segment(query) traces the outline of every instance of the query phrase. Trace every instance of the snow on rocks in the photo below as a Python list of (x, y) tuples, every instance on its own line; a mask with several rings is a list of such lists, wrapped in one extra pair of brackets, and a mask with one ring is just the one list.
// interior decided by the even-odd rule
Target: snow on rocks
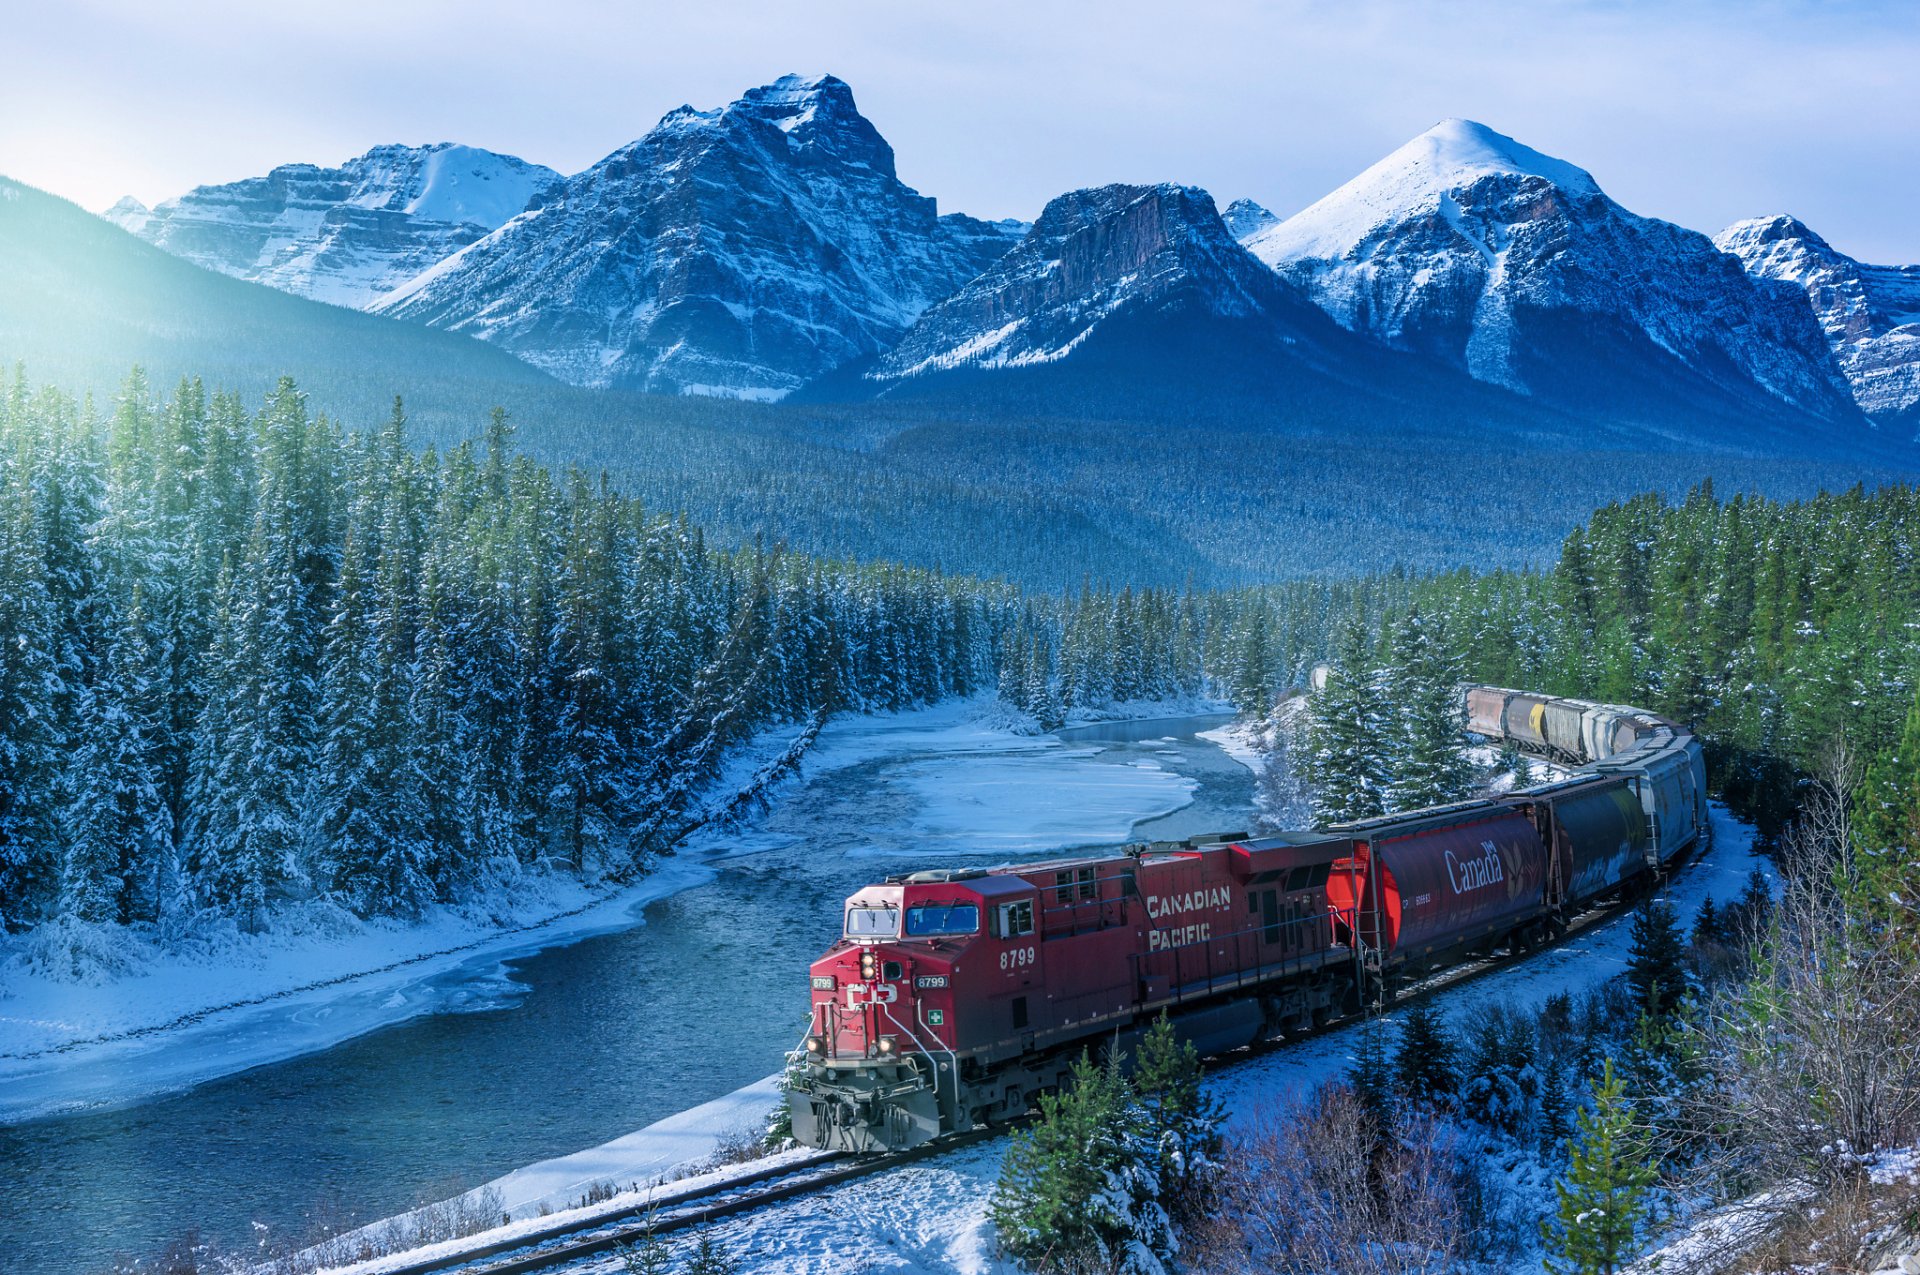
[(1920, 411), (1920, 265), (1882, 266), (1864, 264), (1832, 248), (1823, 238), (1794, 217), (1774, 216), (1736, 222), (1714, 237), (1715, 246), (1737, 257), (1752, 276), (1794, 286), (1805, 293), (1862, 410), (1872, 416), (1889, 420)]

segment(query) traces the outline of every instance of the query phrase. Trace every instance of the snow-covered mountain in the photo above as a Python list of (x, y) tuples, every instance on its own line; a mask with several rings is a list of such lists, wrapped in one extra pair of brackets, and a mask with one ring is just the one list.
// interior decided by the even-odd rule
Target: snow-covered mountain
[(1801, 222), (1787, 215), (1735, 222), (1714, 238), (1715, 245), (1739, 258), (1752, 276), (1793, 284), (1804, 291), (1861, 409), (1878, 420), (1920, 416), (1920, 265), (1894, 266), (1865, 265), (1839, 252)]
[(1171, 314), (1249, 320), (1287, 331), (1283, 340), (1324, 331), (1324, 322), (1295, 290), (1280, 283), (1236, 243), (1205, 190), (1169, 184), (1142, 186), (1119, 184), (1070, 192), (1051, 200), (1023, 240), (957, 293), (929, 309), (867, 375), (884, 382), (958, 368), (1005, 368), (1051, 363), (1065, 359), (1104, 326), (1120, 320)]
[(892, 149), (856, 107), (850, 88), (838, 78), (787, 76), (717, 110), (676, 109), (643, 137), (571, 179), (535, 207), (377, 303), (382, 312), (482, 337), (575, 384), (767, 399), (780, 397), (824, 371), (891, 346), (928, 305), (950, 295), (1008, 248), (1024, 226), (939, 215), (935, 204), (897, 179)]
[(1250, 235), (1246, 246), (1284, 278), (1302, 287), (1342, 325), (1394, 348), (1430, 355), (1498, 386), (1599, 412), (1651, 421), (1714, 416), (1737, 423), (1754, 415), (1808, 415), (1839, 423), (1859, 420), (1847, 388), (1807, 307), (1787, 289), (1748, 276), (1703, 234), (1628, 212), (1608, 198), (1588, 173), (1471, 121), (1451, 119), (1438, 124), (1302, 212)]
[(333, 169), (298, 163), (276, 167), (263, 177), (199, 188), (149, 209), (128, 197), (107, 211), (106, 218), (175, 255), (211, 269), (321, 301), (360, 308), (506, 222), (563, 179), (550, 169), (509, 156), (449, 142), (419, 147), (384, 144)]
[(1254, 200), (1242, 198), (1232, 202), (1222, 212), (1221, 216), (1229, 232), (1236, 240), (1245, 241), (1265, 229), (1278, 223), (1280, 219), (1268, 209)]

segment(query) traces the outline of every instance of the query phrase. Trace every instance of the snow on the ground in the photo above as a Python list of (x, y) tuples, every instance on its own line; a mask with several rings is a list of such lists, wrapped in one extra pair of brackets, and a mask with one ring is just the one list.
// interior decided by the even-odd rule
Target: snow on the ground
[[(475, 1246), (511, 1240), (571, 1224), (583, 1224), (639, 1206), (670, 1207), (674, 1197), (702, 1186), (789, 1164), (798, 1167), (820, 1153), (807, 1148), (795, 1148), (745, 1163), (714, 1165), (713, 1157), (723, 1144), (744, 1130), (760, 1131), (779, 1098), (777, 1074), (592, 1149), (529, 1165), (467, 1192), (464, 1199), (500, 1209), (511, 1221), (476, 1236), (439, 1242), (345, 1265), (322, 1265), (332, 1275), (379, 1275), (392, 1269), (463, 1252)], [(411, 1214), (375, 1223), (341, 1238), (347, 1240), (410, 1220)], [(590, 1205), (583, 1203), (591, 1190), (612, 1186), (616, 1190)], [(313, 1252), (324, 1264), (324, 1249)]]
[[(639, 924), (646, 904), (712, 878), (712, 862), (778, 844), (749, 828), (700, 831), (654, 872), (633, 886), (609, 891), (562, 876), (522, 878), (506, 896), (466, 909), (437, 909), (421, 924), (358, 920), (336, 910), (318, 910), (326, 924), (292, 925), (258, 936), (232, 932), (173, 951), (127, 936), (131, 967), (119, 976), (83, 984), (46, 976), (21, 959), (31, 938), (0, 938), (0, 1124), (82, 1107), (134, 1101), (331, 1046), (372, 1030), (427, 1013), (495, 1008), (521, 993), (504, 963), (537, 951)], [(803, 762), (807, 777), (897, 755), (927, 759), (901, 768), (900, 784), (915, 807), (908, 826), (923, 857), (930, 841), (946, 852), (1023, 855), (1121, 838), (1134, 821), (1177, 809), (1189, 800), (1193, 782), (1149, 763), (1130, 768), (1092, 760), (1093, 751), (1038, 732), (1033, 723), (987, 697), (897, 713), (853, 715), (830, 721)], [(735, 755), (711, 789), (724, 799), (786, 748), (794, 727), (771, 729)]]
[(350, 922), (337, 930), (261, 936), (207, 952), (161, 954), (134, 972), (108, 982), (78, 985), (13, 968), (0, 995), (0, 1124), (63, 1111), (140, 1100), (264, 1064), (331, 1047), (371, 1030), (426, 1013), (488, 1009), (519, 994), (504, 962), (550, 947), (637, 924), (645, 904), (711, 878), (712, 869), (696, 861), (676, 859), (631, 887), (609, 892), (560, 877), (542, 879), (514, 900), (479, 917), (444, 908), (420, 924)]
[(635, 1132), (590, 1149), (536, 1163), (498, 1178), (481, 1189), (498, 1191), (502, 1208), (517, 1218), (537, 1215), (542, 1207), (561, 1208), (582, 1197), (595, 1184), (612, 1183), (620, 1187), (662, 1180), (711, 1158), (724, 1140), (744, 1132), (759, 1137), (771, 1112), (781, 1101), (777, 1073), (722, 1097), (668, 1117)]
[[(986, 1208), (1005, 1148), (996, 1141), (716, 1224), (719, 1238), (743, 1261), (742, 1272), (837, 1275), (848, 1270), (924, 1275), (998, 1275), (1013, 1268), (996, 1262)], [(1457, 1028), (1480, 1008), (1500, 1002), (1536, 1007), (1555, 993), (1581, 993), (1625, 971), (1631, 918), (1621, 917), (1517, 965), (1442, 994), (1435, 1003)], [(1215, 1071), (1207, 1085), (1239, 1119), (1263, 1103), (1288, 1100), (1346, 1072), (1359, 1038), (1350, 1028)], [(1675, 875), (1666, 896), (1686, 918), (1709, 896), (1724, 902), (1738, 897), (1755, 867), (1772, 876), (1769, 866), (1752, 851), (1752, 830), (1715, 804), (1712, 814), (1717, 843)]]

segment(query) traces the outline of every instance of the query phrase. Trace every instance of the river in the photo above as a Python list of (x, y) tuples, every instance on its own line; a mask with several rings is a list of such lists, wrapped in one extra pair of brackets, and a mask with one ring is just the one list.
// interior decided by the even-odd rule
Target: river
[(836, 936), (842, 899), (877, 876), (980, 854), (996, 860), (1096, 843), (1072, 839), (1076, 801), (1152, 811), (1120, 839), (1167, 839), (1246, 826), (1253, 796), (1250, 772), (1198, 734), (1231, 719), (1216, 715), (1070, 728), (1051, 740), (975, 746), (963, 756), (909, 740), (796, 785), (734, 845), (711, 848), (715, 879), (648, 905), (643, 924), (509, 961), (506, 978), (485, 979), (459, 1001), (463, 1010), (417, 1017), (330, 1048), (134, 1105), (0, 1127), (0, 1272), (13, 1275), (94, 1275), (121, 1257), (147, 1256), (193, 1231), (224, 1249), (308, 1233), (316, 1221), (367, 1221), (473, 1187), (521, 1165), (597, 1144), (768, 1075), (799, 1036), (805, 1015), (804, 967)]

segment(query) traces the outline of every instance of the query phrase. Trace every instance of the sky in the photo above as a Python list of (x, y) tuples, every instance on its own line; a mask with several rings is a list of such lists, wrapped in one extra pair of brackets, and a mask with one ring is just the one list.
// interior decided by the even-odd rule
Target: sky
[(1742, 216), (1797, 214), (1841, 250), (1873, 262), (1920, 263), (1920, 5), (1904, 0), (1458, 0), (1420, 4), (1378, 0), (1074, 0), (812, 0), (724, 0), (664, 5), (593, 0), (347, 0), (278, 5), (230, 0), (6, 0), (7, 71), (0, 79), (0, 172), (100, 210), (127, 193), (148, 202), (295, 161), (335, 164), (380, 142), (462, 141), (575, 172), (643, 133), (675, 105), (718, 106), (786, 72), (839, 74), (896, 152), (901, 177), (951, 211), (1031, 218), (1053, 194), (1101, 182), (1171, 180), (1204, 186), (1224, 204), (1249, 195), (1283, 216), (1302, 208), (1444, 116), (1468, 116), (1587, 169), (1625, 207), (1710, 232)]

